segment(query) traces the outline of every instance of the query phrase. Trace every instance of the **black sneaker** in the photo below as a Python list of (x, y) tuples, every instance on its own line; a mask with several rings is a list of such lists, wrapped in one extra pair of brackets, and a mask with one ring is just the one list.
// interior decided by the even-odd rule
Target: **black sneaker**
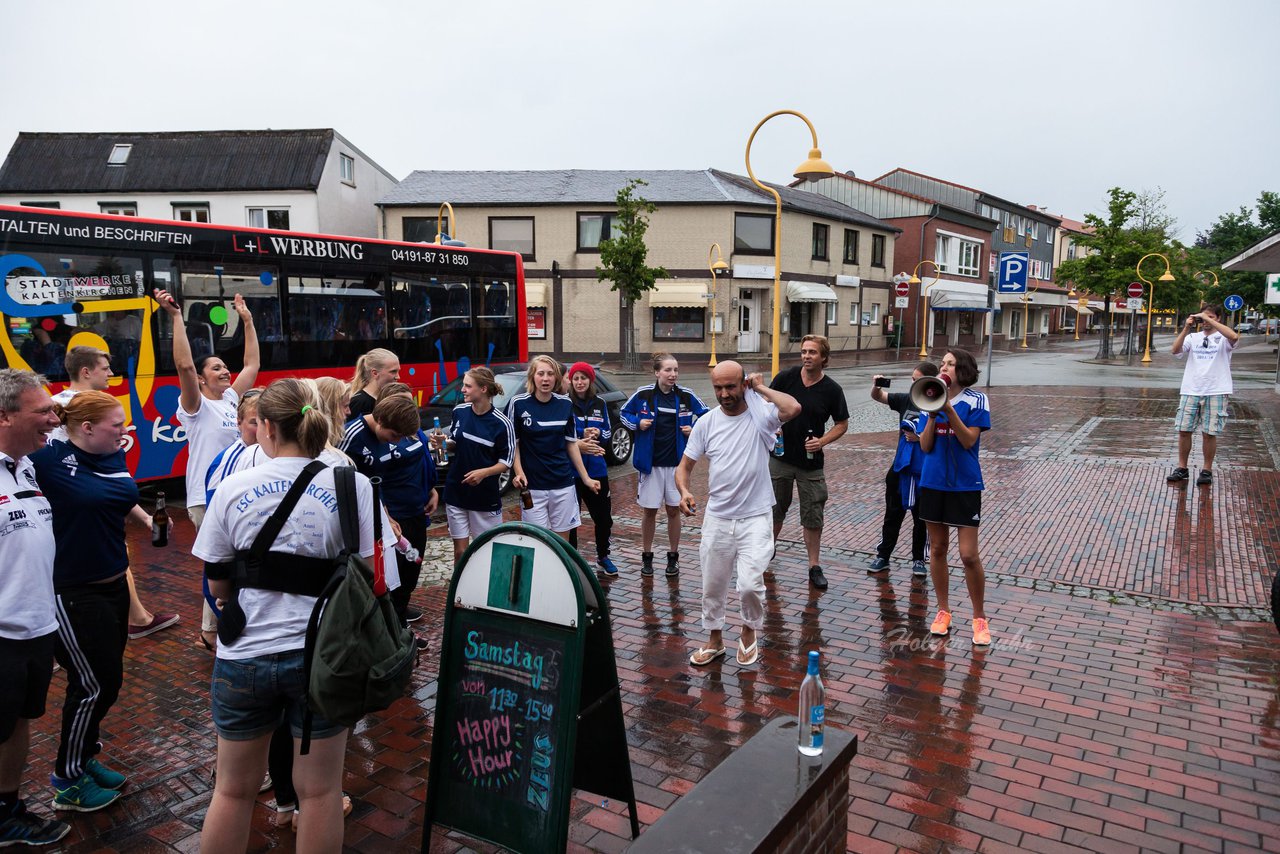
[(819, 590), (824, 590), (828, 588), (828, 583), (820, 566), (816, 565), (809, 568), (809, 578), (812, 586)]
[(406, 609), (405, 618), (406, 623), (412, 623), (421, 619), (423, 615), (423, 611), (413, 608)]
[(1201, 486), (1212, 485), (1213, 481), (1213, 475), (1212, 471), (1202, 469), (1198, 475), (1196, 481), (1196, 485)]
[(667, 551), (667, 565), (665, 571), (666, 577), (673, 577), (679, 575), (679, 552)]
[(420, 634), (415, 633), (414, 638), (416, 649), (420, 651), (425, 651), (428, 647), (428, 640)]
[(1172, 483), (1190, 480), (1189, 479), (1189, 472), (1187, 468), (1181, 467), (1175, 467), (1172, 471), (1166, 478), (1167, 482)]
[(642, 563), (641, 572), (643, 576), (652, 576), (654, 573), (654, 552), (642, 552)]
[(17, 801), (9, 815), (0, 821), (0, 848), (12, 845), (45, 845), (60, 841), (70, 832), (70, 825), (61, 821), (43, 819), (27, 811), (23, 801)]
[(867, 566), (868, 573), (876, 573), (886, 571), (889, 567), (889, 563), (887, 559), (882, 557), (877, 556), (870, 561)]

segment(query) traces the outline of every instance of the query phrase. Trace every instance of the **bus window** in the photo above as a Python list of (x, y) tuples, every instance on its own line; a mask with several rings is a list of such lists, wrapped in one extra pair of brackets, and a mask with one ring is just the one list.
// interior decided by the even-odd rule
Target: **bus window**
[[(225, 264), (214, 265), (204, 261), (180, 260), (156, 260), (153, 273), (156, 287), (165, 289), (176, 295), (182, 307), (186, 330), (193, 357), (197, 362), (205, 355), (218, 355), (234, 373), (243, 367), (243, 330), (234, 308), (234, 295), (241, 294), (254, 317), (254, 327), (259, 339), (262, 365), (280, 364), (286, 357), (277, 289), (275, 269), (261, 265)], [(172, 371), (172, 331), (165, 314), (162, 318), (158, 354), (162, 370)]]
[(115, 374), (126, 374), (129, 359), (137, 356), (141, 336), (142, 310), (99, 310), (106, 301), (138, 298), (144, 291), (144, 273), (140, 258), (68, 250), (48, 251), (9, 245), (9, 254), (25, 256), (29, 261), (8, 271), (4, 285), (8, 296), (21, 306), (65, 305), (72, 310), (64, 314), (36, 317), (26, 316), (15, 310), (6, 320), (8, 343), (21, 363), (52, 381), (67, 381), (64, 360), (67, 349), (79, 345), (107, 347)]
[(398, 276), (393, 281), (391, 297), (392, 336), (398, 341), (396, 346), (404, 360), (430, 363), (440, 359), (451, 363), (464, 356), (474, 360), (473, 343), (472, 304), (469, 281), (448, 280), (439, 278), (421, 279)]
[(362, 277), (324, 276), (288, 276), (288, 304), (290, 349), (296, 364), (315, 366), (349, 366), (359, 355), (385, 342), (387, 332), (383, 282), (379, 276), (373, 274)]
[(494, 346), (491, 362), (516, 361), (519, 357), (519, 334), (516, 320), (517, 302), (514, 282), (503, 280), (481, 278), (472, 284), (473, 301), (476, 307), (475, 327), (478, 340)]

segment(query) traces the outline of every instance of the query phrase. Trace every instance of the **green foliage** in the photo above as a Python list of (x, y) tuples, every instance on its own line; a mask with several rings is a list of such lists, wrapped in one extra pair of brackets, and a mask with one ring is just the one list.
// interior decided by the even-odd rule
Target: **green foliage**
[[(1170, 231), (1177, 224), (1165, 211), (1162, 191), (1138, 193), (1116, 187), (1110, 190), (1106, 218), (1089, 213), (1084, 220), (1093, 232), (1074, 237), (1075, 242), (1088, 250), (1084, 255), (1061, 263), (1058, 273), (1059, 281), (1072, 283), (1077, 289), (1100, 295), (1110, 293), (1123, 296), (1130, 282), (1137, 281), (1136, 268), (1139, 261), (1148, 254), (1161, 253), (1169, 259), (1174, 282), (1156, 282), (1154, 304), (1156, 309), (1173, 308), (1181, 313), (1198, 309), (1201, 288), (1193, 277), (1195, 260), (1178, 241), (1170, 239)], [(1160, 258), (1148, 258), (1142, 265), (1142, 274), (1149, 281), (1156, 281), (1165, 271)]]
[(620, 292), (629, 304), (639, 300), (645, 292), (653, 289), (658, 279), (668, 277), (664, 267), (648, 267), (647, 262), (647, 247), (644, 240), (649, 224), (648, 215), (657, 211), (656, 205), (636, 193), (635, 189), (648, 183), (640, 179), (631, 179), (616, 195), (617, 214), (614, 221), (618, 236), (602, 239), (599, 247), (601, 264), (596, 268), (598, 279), (612, 281), (611, 289)]
[(1275, 306), (1264, 306), (1265, 274), (1254, 272), (1223, 272), (1220, 265), (1269, 235), (1280, 230), (1280, 192), (1262, 191), (1257, 201), (1257, 223), (1252, 209), (1243, 206), (1236, 212), (1231, 212), (1221, 215), (1208, 230), (1197, 235), (1196, 248), (1201, 254), (1204, 264), (1201, 269), (1211, 269), (1219, 275), (1219, 286), (1206, 288), (1206, 299), (1220, 303), (1229, 295), (1236, 294), (1241, 296), (1247, 306), (1263, 309), (1269, 314), (1275, 314)]

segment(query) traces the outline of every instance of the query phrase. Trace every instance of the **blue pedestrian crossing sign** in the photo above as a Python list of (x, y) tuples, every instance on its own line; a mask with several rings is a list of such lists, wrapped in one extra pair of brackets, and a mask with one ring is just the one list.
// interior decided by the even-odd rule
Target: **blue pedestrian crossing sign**
[(1244, 301), (1242, 297), (1238, 295), (1230, 295), (1224, 302), (1224, 306), (1227, 311), (1235, 312), (1244, 307)]
[(997, 292), (1003, 294), (1025, 294), (1027, 290), (1027, 283), (1029, 268), (1029, 252), (1000, 252), (997, 273)]

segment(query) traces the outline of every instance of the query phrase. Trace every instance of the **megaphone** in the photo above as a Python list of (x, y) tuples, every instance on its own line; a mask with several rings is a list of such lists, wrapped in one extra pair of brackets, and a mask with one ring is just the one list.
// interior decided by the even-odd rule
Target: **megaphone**
[(910, 399), (912, 407), (924, 413), (936, 412), (942, 409), (946, 401), (950, 384), (950, 378), (945, 375), (940, 375), (936, 377), (922, 377), (914, 382), (909, 391)]

